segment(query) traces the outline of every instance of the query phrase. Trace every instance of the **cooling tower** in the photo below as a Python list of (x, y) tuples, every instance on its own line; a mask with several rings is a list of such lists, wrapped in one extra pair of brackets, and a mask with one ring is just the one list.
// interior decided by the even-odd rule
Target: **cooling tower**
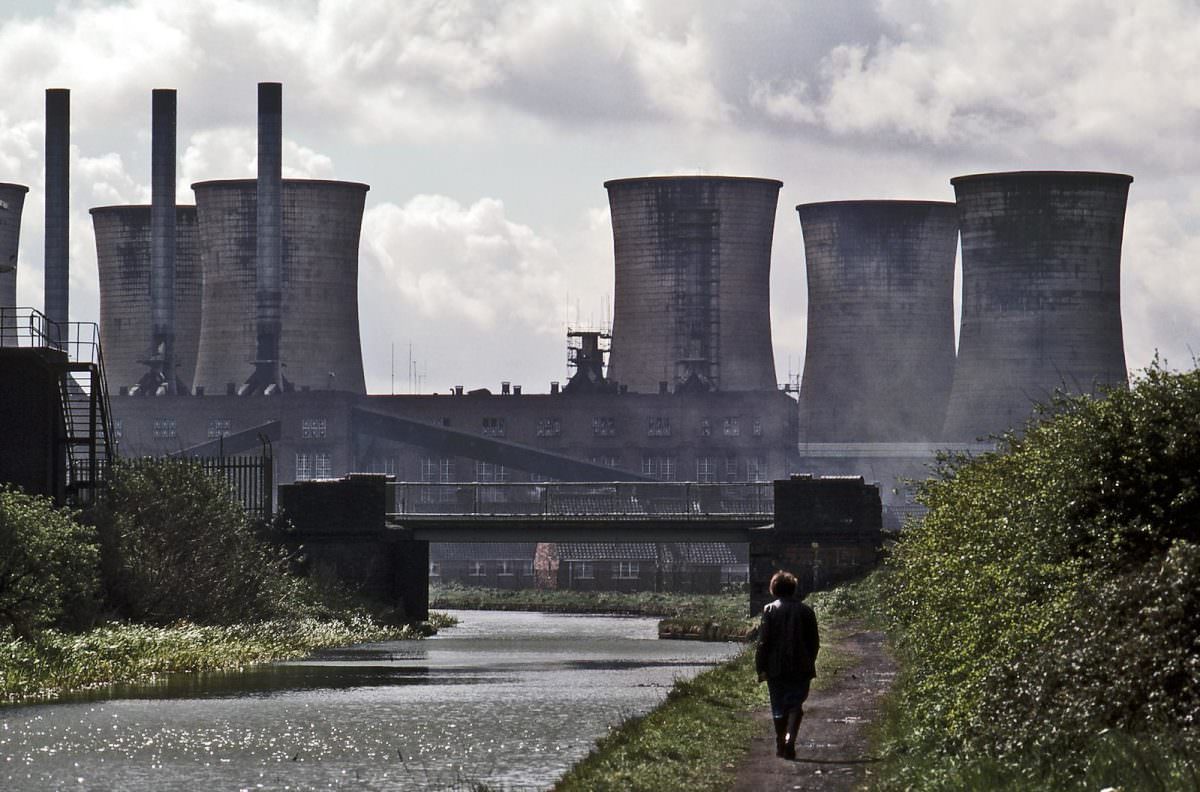
[(1121, 386), (1126, 380), (1120, 308), (1120, 259), (1124, 216), (1131, 175), (1078, 172), (1016, 172), (963, 176), (951, 180), (956, 192), (962, 238), (963, 294), (959, 351), (943, 439), (964, 442), (1024, 425), (1036, 402), (1045, 403), (1058, 387), (1074, 392), (1093, 392), (1101, 386)]
[[(282, 187), (281, 326), (279, 339), (282, 375), (294, 388), (334, 389), (365, 394), (359, 327), (357, 292), (358, 246), (367, 185), (349, 182), (283, 179)], [(243, 385), (255, 369), (257, 341), (256, 318), (257, 196), (256, 179), (199, 182), (192, 185), (196, 195), (204, 284), (202, 318), (195, 385), (212, 394)]]
[[(151, 288), (152, 254), (152, 209), (146, 205), (95, 207), (91, 211), (96, 241), (100, 291), (100, 332), (109, 386), (113, 390), (138, 384), (148, 372), (145, 362), (153, 337), (153, 302)], [(174, 323), (176, 379), (187, 387), (193, 381), (199, 338), (202, 276), (197, 238), (197, 214), (195, 206), (176, 206), (175, 232)]]
[(69, 190), (70, 138), (70, 92), (66, 89), (47, 89), (45, 93), (45, 200), (44, 313), (51, 322), (66, 323), (69, 317)]
[(21, 219), (24, 199), (29, 188), (23, 185), (8, 183), (0, 183), (0, 308), (11, 308), (16, 306), (16, 277)]
[(846, 201), (798, 205), (804, 239), (808, 288), (807, 347), (799, 402), (801, 438), (807, 442), (915, 442), (935, 440), (941, 433), (955, 365), (953, 291), (958, 219), (954, 203), (917, 201)]
[(769, 309), (770, 257), (779, 181), (754, 178), (685, 176), (624, 179), (606, 182), (612, 216), (615, 262), (615, 290), (613, 328), (608, 377), (636, 392), (657, 392), (662, 381), (676, 387), (737, 391), (770, 390), (776, 387)]

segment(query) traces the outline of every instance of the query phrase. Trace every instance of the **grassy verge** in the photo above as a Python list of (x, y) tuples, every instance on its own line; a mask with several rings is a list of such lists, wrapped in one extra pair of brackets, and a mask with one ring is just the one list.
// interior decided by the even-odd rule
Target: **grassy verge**
[(162, 628), (130, 624), (109, 624), (78, 635), (46, 630), (34, 641), (17, 638), (10, 632), (0, 633), (0, 701), (12, 703), (53, 698), (66, 692), (113, 684), (148, 680), (160, 674), (238, 669), (250, 664), (301, 657), (317, 649), (366, 642), (421, 637), (455, 622), (444, 614), (432, 614), (429, 624), (397, 627), (384, 626), (362, 615), (342, 620), (292, 619), (228, 626), (200, 626), (185, 624)]
[[(656, 792), (691, 792), (727, 789), (733, 781), (737, 765), (746, 755), (751, 738), (763, 727), (753, 719), (753, 711), (767, 704), (767, 688), (756, 680), (753, 649), (749, 647), (732, 660), (686, 681), (678, 682), (661, 705), (643, 717), (629, 719), (599, 741), (594, 751), (573, 767), (554, 787), (559, 792), (651, 791)], [(823, 641), (814, 688), (820, 688), (855, 665), (854, 657), (839, 648), (840, 629), (837, 622), (819, 613)]]
[(432, 607), (489, 610), (524, 610), (567, 613), (593, 613), (656, 616), (664, 617), (659, 625), (659, 637), (722, 641), (746, 641), (752, 637), (757, 621), (747, 618), (747, 595), (743, 592), (712, 594), (693, 594), (669, 592), (589, 592), (554, 590), (510, 590), (466, 587), (455, 585), (430, 585), (430, 603)]

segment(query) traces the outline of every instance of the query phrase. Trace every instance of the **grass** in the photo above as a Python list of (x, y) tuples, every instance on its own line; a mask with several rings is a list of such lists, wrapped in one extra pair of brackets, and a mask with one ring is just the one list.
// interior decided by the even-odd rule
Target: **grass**
[[(628, 720), (599, 741), (594, 751), (573, 767), (555, 786), (556, 792), (640, 792), (703, 792), (729, 789), (739, 763), (745, 758), (751, 738), (764, 727), (753, 718), (753, 711), (767, 705), (767, 687), (756, 680), (753, 648), (747, 648), (733, 659), (690, 680), (677, 682), (662, 704), (645, 716)], [(819, 613), (823, 644), (818, 660), (818, 675), (813, 687), (819, 689), (855, 666), (855, 658), (838, 647), (841, 630), (827, 615)]]
[(421, 637), (455, 622), (444, 614), (432, 614), (429, 624), (397, 627), (385, 626), (361, 614), (342, 620), (292, 619), (226, 626), (200, 626), (184, 623), (168, 627), (154, 627), (132, 624), (109, 624), (78, 635), (46, 630), (33, 641), (15, 637), (11, 632), (0, 633), (0, 701), (11, 703), (53, 698), (67, 692), (115, 684), (150, 680), (159, 675), (184, 672), (233, 670), (257, 663), (302, 657), (318, 649), (367, 642)]
[(746, 641), (752, 638), (757, 621), (747, 617), (748, 597), (744, 591), (731, 591), (719, 594), (694, 594), (670, 592), (590, 592), (534, 589), (514, 590), (467, 587), (456, 585), (430, 585), (430, 605), (441, 608), (499, 610), (524, 610), (566, 613), (598, 613), (665, 617), (659, 623), (659, 637), (722, 641)]

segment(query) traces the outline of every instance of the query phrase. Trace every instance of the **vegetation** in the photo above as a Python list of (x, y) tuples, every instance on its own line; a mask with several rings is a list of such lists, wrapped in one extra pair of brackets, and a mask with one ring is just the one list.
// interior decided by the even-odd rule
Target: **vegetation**
[(96, 609), (95, 597), (99, 584), (97, 568), (98, 550), (95, 529), (78, 524), (69, 510), (55, 508), (47, 499), (35, 497), (6, 486), (0, 488), (0, 628), (9, 628), (19, 635), (29, 637), (39, 630), (55, 626), (69, 628), (90, 620)]
[(321, 647), (361, 642), (419, 637), (455, 621), (439, 613), (425, 625), (394, 626), (344, 588), (291, 574), (287, 555), (261, 538), (223, 484), (188, 462), (159, 460), (122, 464), (114, 469), (107, 500), (87, 517), (93, 524), (80, 524), (69, 511), (54, 508), (47, 499), (0, 488), (0, 702), (52, 696), (67, 690), (142, 679), (162, 673), (232, 669), (251, 663), (299, 656)]
[(891, 758), (888, 789), (1086, 789), (1125, 785), (1130, 789), (1191, 789), (1200, 786), (1200, 512), (1200, 372), (1168, 373), (1155, 365), (1126, 390), (1113, 391), (1106, 399), (1062, 398), (1021, 437), (1005, 436), (997, 451), (975, 458), (949, 457), (919, 495), (928, 515), (909, 526), (891, 556), (885, 595), (902, 670), (884, 731)]
[(660, 638), (686, 638), (716, 641), (746, 641), (753, 637), (757, 621), (747, 617), (748, 597), (744, 587), (731, 587), (720, 594), (693, 594), (673, 592), (590, 592), (563, 590), (518, 590), (479, 588), (450, 584), (430, 586), (430, 604), (440, 608), (499, 610), (528, 610), (548, 612), (623, 614), (666, 617), (659, 623)]

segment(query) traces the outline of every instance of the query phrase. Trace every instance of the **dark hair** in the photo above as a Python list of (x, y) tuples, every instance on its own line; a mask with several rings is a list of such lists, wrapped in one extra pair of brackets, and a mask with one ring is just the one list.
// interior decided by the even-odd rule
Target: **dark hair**
[(792, 573), (785, 571), (778, 571), (771, 579), (769, 586), (770, 594), (778, 598), (790, 597), (796, 592), (798, 584), (797, 578)]

